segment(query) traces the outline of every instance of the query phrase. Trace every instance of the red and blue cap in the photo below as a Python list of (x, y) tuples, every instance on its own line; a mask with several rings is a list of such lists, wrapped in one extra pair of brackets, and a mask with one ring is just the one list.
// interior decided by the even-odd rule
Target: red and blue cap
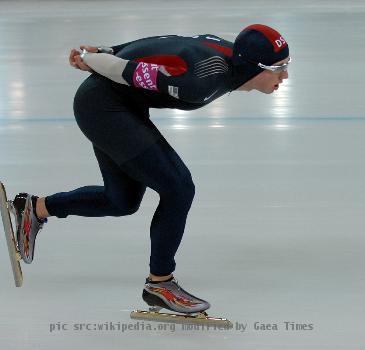
[(287, 43), (281, 34), (271, 27), (261, 24), (254, 24), (248, 26), (242, 30), (236, 38), (233, 47), (232, 63), (234, 70), (234, 77), (236, 81), (236, 85), (241, 84), (235, 87), (238, 87), (263, 71), (264, 70), (256, 65), (260, 62), (265, 65), (271, 65), (288, 57), (289, 55), (289, 48)]

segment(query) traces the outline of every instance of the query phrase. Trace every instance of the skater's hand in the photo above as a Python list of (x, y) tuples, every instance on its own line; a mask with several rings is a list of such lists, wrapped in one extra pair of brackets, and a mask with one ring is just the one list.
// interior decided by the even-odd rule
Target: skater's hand
[[(81, 52), (75, 49), (72, 49), (69, 56), (69, 61), (70, 65), (77, 69), (81, 69), (80, 70), (92, 72), (92, 70), (88, 65), (84, 63), (81, 57)], [(89, 52), (97, 53), (98, 51), (97, 47), (94, 47), (85, 45), (81, 45), (80, 48), (82, 50), (86, 49), (85, 50)]]
[(91, 72), (92, 71), (91, 68), (84, 63), (80, 55), (81, 55), (81, 52), (75, 49), (72, 49), (69, 56), (69, 61), (70, 65), (77, 69), (84, 70), (82, 71), (87, 71)]

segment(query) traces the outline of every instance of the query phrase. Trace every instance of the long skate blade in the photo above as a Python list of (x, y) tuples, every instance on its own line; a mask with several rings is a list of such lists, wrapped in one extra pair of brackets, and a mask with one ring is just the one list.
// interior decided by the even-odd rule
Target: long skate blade
[(200, 313), (196, 315), (191, 315), (177, 314), (156, 312), (150, 311), (135, 310), (131, 312), (130, 317), (133, 319), (139, 319), (155, 321), (163, 322), (191, 324), (197, 324), (228, 328), (232, 328), (233, 324), (228, 319), (222, 318), (218, 318), (210, 317), (205, 313)]
[(4, 185), (0, 181), (0, 208), (3, 225), (10, 259), (14, 278), (15, 283), (16, 287), (21, 287), (23, 282), (22, 270), (19, 261), (21, 260), (20, 253), (18, 252), (16, 240), (15, 238), (11, 220), (9, 211), (8, 202)]

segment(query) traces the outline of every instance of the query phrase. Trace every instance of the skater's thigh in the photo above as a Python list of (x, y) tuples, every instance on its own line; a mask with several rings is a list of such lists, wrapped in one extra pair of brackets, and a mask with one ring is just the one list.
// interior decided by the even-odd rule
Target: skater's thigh
[(146, 186), (137, 180), (132, 178), (120, 169), (120, 167), (104, 152), (94, 145), (93, 146), (94, 152), (97, 159), (104, 183), (105, 193), (110, 200), (117, 205), (125, 205), (122, 203), (126, 203), (130, 206), (139, 206), (140, 203), (146, 190)]
[(81, 130), (88, 139), (101, 150), (110, 156), (116, 163), (120, 164), (128, 160), (133, 158), (144, 151), (150, 146), (156, 142), (161, 136), (159, 131), (149, 118), (149, 109), (140, 98), (134, 101), (125, 94), (118, 94), (112, 87), (111, 82), (96, 76), (92, 75), (81, 85), (75, 96), (74, 103), (74, 112), (77, 123)]
[(163, 136), (159, 140), (145, 151), (136, 157), (121, 164), (120, 163), (120, 168), (131, 177), (160, 193), (165, 192), (170, 192), (177, 188), (190, 188), (194, 187), (193, 181), (189, 170), (180, 157)]

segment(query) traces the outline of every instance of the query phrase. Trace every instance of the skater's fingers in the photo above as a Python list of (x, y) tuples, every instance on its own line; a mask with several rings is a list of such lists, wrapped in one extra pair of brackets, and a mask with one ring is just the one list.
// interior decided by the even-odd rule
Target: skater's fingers
[(80, 66), (75, 62), (75, 64), (74, 62), (72, 66), (76, 69), (80, 69), (81, 70)]
[(80, 55), (76, 55), (75, 57), (74, 55), (74, 61), (77, 68), (82, 69), (82, 63)]
[(75, 60), (75, 56), (80, 55), (80, 52), (74, 49), (72, 49), (69, 56), (69, 61), (70, 65), (76, 68), (78, 68), (76, 63)]
[(69, 55), (69, 62), (72, 67), (74, 65), (73, 58), (73, 51), (72, 49)]
[(79, 69), (86, 71), (91, 71), (90, 67), (84, 63), (81, 57), (79, 56), (81, 55), (77, 55), (76, 57), (75, 55), (75, 61)]
[(80, 55), (76, 55), (75, 57), (75, 61), (79, 68), (82, 69), (86, 68), (87, 67), (85, 63), (83, 61)]

